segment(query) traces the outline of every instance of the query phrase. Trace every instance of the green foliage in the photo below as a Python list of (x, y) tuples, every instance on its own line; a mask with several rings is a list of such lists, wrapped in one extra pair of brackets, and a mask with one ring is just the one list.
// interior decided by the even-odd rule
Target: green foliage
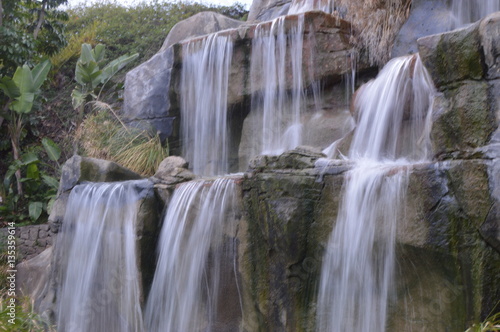
[(214, 11), (235, 19), (241, 19), (247, 16), (247, 12), (242, 4), (236, 3), (232, 6), (222, 6), (206, 4), (195, 2), (184, 2), (178, 1), (168, 2), (157, 1), (143, 2), (131, 7), (126, 7), (111, 1), (96, 3), (92, 7), (80, 6), (69, 10), (70, 20), (67, 26), (68, 33), (74, 34), (84, 30), (95, 22), (99, 22), (96, 34), (96, 41), (107, 45), (108, 57), (115, 58), (126, 53), (139, 53), (139, 58), (131, 65), (136, 65), (149, 59), (160, 49), (171, 28), (177, 23), (202, 11)]
[[(29, 151), (21, 156), (20, 160), (14, 160), (9, 167), (5, 175), (3, 182), (3, 190), (7, 194), (6, 202), (0, 208), (0, 214), (5, 220), (23, 222), (38, 222), (42, 216), (48, 217), (52, 205), (55, 200), (59, 184), (57, 178), (50, 174), (59, 174), (59, 167), (55, 168), (41, 160), (37, 151)], [(60, 149), (51, 139), (45, 138), (42, 141), (47, 157), (59, 165), (59, 160), (61, 153)], [(20, 179), (24, 187), (22, 195), (12, 189), (12, 184), (14, 175), (18, 171), (26, 175)]]
[(45, 320), (39, 315), (33, 311), (28, 298), (18, 299), (17, 297), (14, 309), (16, 314), (14, 324), (7, 323), (11, 318), (9, 314), (10, 310), (7, 306), (10, 299), (6, 297), (4, 298), (0, 298), (0, 320), (3, 324), (0, 328), (1, 331), (12, 332), (54, 332), (56, 331), (55, 327), (49, 325), (51, 324)]
[(50, 61), (46, 59), (46, 60), (38, 64), (31, 70), (26, 64), (21, 67), (18, 67), (12, 78), (8, 77), (0, 77), (0, 88), (8, 98), (7, 102), (9, 110), (22, 114), (31, 112), (35, 98), (40, 92), (40, 88), (45, 80), (49, 71), (51, 66)]
[[(500, 312), (497, 313), (489, 317), (484, 321), (480, 323), (474, 324), (473, 326), (466, 330), (466, 332), (500, 332)], [(499, 303), (496, 305), (500, 304), (500, 301)]]
[(0, 2), (2, 9), (0, 24), (0, 40), (2, 40), (0, 47), (0, 75), (12, 75), (16, 68), (24, 64), (31, 64), (37, 62), (44, 56), (49, 56), (58, 52), (66, 43), (64, 32), (65, 27), (64, 22), (68, 19), (68, 15), (64, 12), (56, 9), (61, 4), (65, 4), (67, 0), (44, 0), (40, 1), (24, 0), (4, 0)]
[[(73, 106), (75, 110), (81, 110), (85, 102), (91, 97), (98, 101), (100, 93), (104, 87), (115, 74), (129, 63), (137, 58), (139, 54), (129, 55), (123, 55), (113, 60), (101, 69), (105, 56), (105, 46), (102, 44), (97, 44), (93, 50), (91, 44), (82, 44), (80, 57), (76, 64), (75, 73), (75, 79), (78, 85), (72, 92), (72, 96)], [(96, 89), (101, 86), (100, 90), (97, 94)]]

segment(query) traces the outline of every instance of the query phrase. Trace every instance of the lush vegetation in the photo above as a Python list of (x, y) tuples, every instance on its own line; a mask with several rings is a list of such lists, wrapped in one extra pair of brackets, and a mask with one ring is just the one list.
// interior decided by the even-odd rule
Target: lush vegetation
[[(247, 12), (243, 5), (219, 6), (185, 2), (149, 1), (128, 8), (110, 0), (89, 7), (81, 6), (64, 10), (59, 6), (67, 0), (1, 0), (0, 5), (0, 125), (0, 225), (8, 221), (23, 223), (43, 222), (47, 219), (51, 203), (57, 190), (60, 165), (74, 153), (105, 158), (116, 161), (143, 174), (150, 175), (160, 159), (168, 155), (167, 142), (163, 142), (153, 133), (125, 128), (118, 117), (125, 73), (130, 69), (147, 60), (158, 51), (171, 28), (177, 23), (201, 11), (215, 11), (236, 19), (246, 19)], [(98, 72), (99, 80), (86, 80), (87, 70)], [(105, 135), (95, 135), (105, 126), (113, 126)], [(82, 44), (88, 44), (85, 48), (95, 58), (89, 60), (87, 51), (82, 57)], [(20, 82), (28, 82), (29, 89), (19, 87)]]

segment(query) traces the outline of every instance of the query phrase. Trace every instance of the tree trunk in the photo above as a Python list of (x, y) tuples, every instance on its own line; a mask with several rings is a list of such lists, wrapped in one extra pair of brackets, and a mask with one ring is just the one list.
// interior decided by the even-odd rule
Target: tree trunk
[[(11, 137), (11, 141), (14, 160), (20, 160), (20, 138), (22, 127), (22, 118), (20, 114), (17, 119), (13, 116), (12, 122), (9, 128), (9, 132)], [(17, 192), (20, 197), (23, 193), (23, 189), (21, 180), (22, 178), (21, 171), (17, 170), (15, 173), (17, 184)]]
[(3, 24), (3, 7), (2, 0), (0, 0), (0, 28)]
[(34, 31), (34, 38), (37, 39), (37, 37), (40, 31), (46, 14), (45, 9), (46, 2), (44, 1), (43, 0), (41, 10), (39, 14), (37, 25)]

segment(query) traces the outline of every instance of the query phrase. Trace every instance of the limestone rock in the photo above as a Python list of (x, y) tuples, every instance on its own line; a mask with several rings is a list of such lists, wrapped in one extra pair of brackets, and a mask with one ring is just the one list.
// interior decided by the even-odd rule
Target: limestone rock
[(245, 22), (236, 20), (227, 17), (218, 13), (208, 11), (206, 12), (202, 12), (192, 16), (178, 23), (171, 29), (160, 50), (160, 53), (176, 43), (187, 39), (204, 35), (228, 29), (236, 28)]
[(38, 255), (28, 260), (21, 262), (16, 266), (17, 272), (16, 278), (18, 287), (18, 289), (22, 295), (35, 299), (39, 298), (47, 284), (51, 269), (51, 264), (53, 249), (52, 245)]
[(445, 33), (420, 38), (417, 42), (421, 59), (432, 77), (437, 87), (445, 86), (458, 81), (469, 80), (477, 80), (483, 78), (485, 69), (479, 35), (479, 23), (475, 23), (468, 27)]
[(245, 255), (239, 258), (242, 262), (242, 282), (251, 288), (247, 290), (249, 298), (245, 310), (243, 326), (246, 331), (306, 331), (311, 330), (314, 315), (309, 306), (313, 292), (308, 292), (308, 285), (314, 285), (318, 275), (318, 270), (309, 270), (315, 261), (304, 260), (310, 253), (319, 252), (316, 247), (318, 242), (308, 242), (308, 233), (315, 207), (319, 200), (322, 186), (311, 176), (260, 173), (243, 181), (243, 202), (246, 215), (248, 232), (246, 240), (241, 240), (248, 245), (242, 249)]
[(193, 180), (197, 176), (187, 169), (188, 164), (182, 157), (176, 156), (169, 156), (161, 162), (156, 173), (153, 178), (157, 181), (161, 182), (164, 184), (176, 184), (182, 182)]
[(423, 37), (448, 31), (452, 25), (452, 19), (447, 0), (413, 0), (411, 4), (410, 14), (407, 20), (400, 30), (395, 39), (391, 54), (392, 58), (409, 54), (413, 54), (418, 52), (417, 39)]
[(248, 17), (248, 21), (266, 21), (271, 20), (280, 16), (287, 14), (292, 1), (290, 0), (254, 0), (251, 5)]
[(292, 150), (287, 151), (280, 155), (277, 160), (276, 165), (278, 168), (285, 169), (299, 169), (314, 168), (316, 161), (320, 158), (327, 157), (320, 150), (312, 147), (300, 146)]
[(492, 205), (484, 222), (480, 228), (480, 233), (486, 241), (500, 253), (500, 166), (499, 159), (495, 159), (489, 166), (488, 170), (489, 184), (491, 192)]
[(479, 28), (479, 32), (481, 39), (481, 44), (483, 48), (485, 57), (485, 61), (487, 68), (487, 79), (496, 79), (500, 78), (500, 12), (496, 12), (488, 16), (481, 21)]
[(435, 155), (449, 155), (455, 151), (469, 152), (487, 144), (498, 125), (496, 122), (489, 98), (489, 87), (487, 83), (483, 81), (476, 82), (472, 81), (467, 81), (454, 88), (444, 91), (444, 95), (438, 98), (445, 98), (436, 104), (436, 108), (434, 112), (434, 121), (431, 134), (432, 138), (433, 148)]
[(59, 195), (71, 189), (76, 185), (84, 181), (95, 182), (108, 182), (140, 179), (141, 176), (113, 162), (109, 161), (75, 155), (66, 161), (62, 168), (60, 184), (58, 194)]
[(128, 72), (125, 79), (124, 102), (122, 112), (125, 122), (132, 126), (151, 126), (155, 132), (159, 133), (161, 138), (171, 137), (175, 137), (176, 118), (178, 117), (178, 111), (175, 106), (176, 100), (171, 98), (169, 91), (175, 80), (174, 61), (174, 48), (168, 48), (157, 53), (149, 60)]

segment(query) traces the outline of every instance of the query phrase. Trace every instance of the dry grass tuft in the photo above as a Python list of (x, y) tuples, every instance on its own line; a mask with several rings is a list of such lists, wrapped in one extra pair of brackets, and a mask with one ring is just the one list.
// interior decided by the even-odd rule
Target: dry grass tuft
[(142, 130), (125, 126), (108, 105), (103, 103), (96, 103), (93, 106), (96, 111), (89, 115), (83, 122), (76, 136), (84, 155), (91, 157), (109, 160), (113, 161), (135, 172), (145, 176), (150, 176), (154, 174), (161, 161), (168, 156), (168, 147), (163, 147), (158, 135), (152, 135), (145, 130)]
[(377, 65), (382, 66), (389, 60), (391, 56), (390, 52), (395, 38), (400, 29), (408, 17), (412, 0), (335, 0), (335, 6), (340, 13), (344, 13), (343, 18), (351, 22), (356, 30), (356, 35), (355, 40), (358, 49), (367, 59), (371, 65)]

